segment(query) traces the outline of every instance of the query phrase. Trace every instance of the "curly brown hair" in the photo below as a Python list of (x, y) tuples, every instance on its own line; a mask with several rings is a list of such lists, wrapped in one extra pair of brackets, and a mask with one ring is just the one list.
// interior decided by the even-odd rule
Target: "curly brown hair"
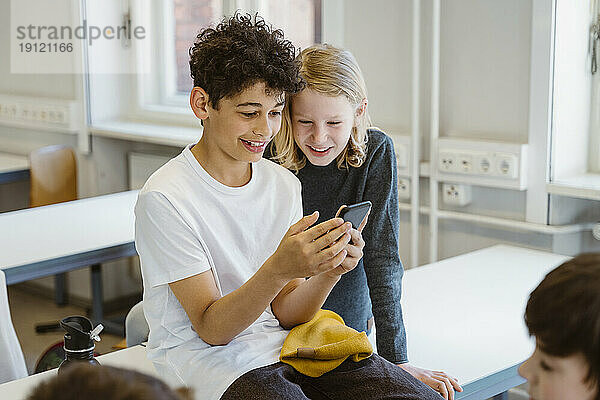
[(282, 30), (274, 29), (257, 14), (253, 16), (237, 12), (229, 19), (224, 18), (215, 28), (206, 28), (199, 33), (193, 46), (189, 50), (191, 75), (195, 87), (201, 87), (208, 94), (210, 106), (217, 110), (222, 98), (234, 96), (258, 82), (264, 82), (268, 90), (274, 94), (286, 93), (295, 94), (303, 88), (303, 81), (299, 74), (299, 62), (295, 59), (296, 50), (292, 43), (285, 39)]

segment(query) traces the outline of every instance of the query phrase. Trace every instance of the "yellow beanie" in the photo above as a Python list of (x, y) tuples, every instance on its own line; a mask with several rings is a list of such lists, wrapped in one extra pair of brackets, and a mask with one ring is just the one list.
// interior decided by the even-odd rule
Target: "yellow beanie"
[(291, 330), (283, 344), (279, 360), (290, 365), (299, 372), (310, 377), (318, 377), (336, 368), (350, 356), (355, 363), (371, 356), (373, 351), (370, 343), (365, 332), (359, 332), (345, 325), (343, 319), (334, 312), (327, 310), (319, 310), (311, 321), (298, 325)]

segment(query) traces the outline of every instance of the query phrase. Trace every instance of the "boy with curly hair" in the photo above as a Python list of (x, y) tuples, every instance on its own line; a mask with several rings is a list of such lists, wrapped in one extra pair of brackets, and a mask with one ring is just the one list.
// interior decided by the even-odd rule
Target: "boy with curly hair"
[(539, 400), (600, 400), (600, 252), (580, 255), (564, 263), (549, 273), (531, 294), (526, 307), (525, 322), (530, 334), (536, 338), (536, 349), (529, 359), (520, 366), (519, 373), (528, 380), (531, 399)]
[(215, 27), (203, 30), (190, 50), (190, 64), (194, 85), (190, 95), (190, 107), (203, 124), (203, 134), (197, 144), (190, 145), (151, 176), (140, 192), (136, 207), (136, 247), (141, 260), (144, 289), (144, 310), (150, 329), (147, 353), (161, 376), (174, 386), (192, 386), (197, 398), (307, 398), (303, 392), (310, 390), (313, 399), (338, 384), (335, 396), (349, 397), (348, 393), (366, 393), (376, 399), (382, 388), (398, 394), (397, 398), (416, 399), (440, 398), (434, 392), (407, 374), (402, 375), (395, 366), (375, 356), (357, 363), (350, 361), (317, 379), (302, 377), (288, 365), (278, 362), (280, 350), (290, 328), (312, 319), (343, 272), (353, 267), (345, 265), (351, 225), (336, 217), (312, 227), (318, 218), (318, 212), (302, 218), (301, 188), (298, 179), (284, 168), (262, 157), (264, 149), (280, 128), (285, 95), (296, 93), (303, 87), (293, 45), (258, 17), (237, 14)]

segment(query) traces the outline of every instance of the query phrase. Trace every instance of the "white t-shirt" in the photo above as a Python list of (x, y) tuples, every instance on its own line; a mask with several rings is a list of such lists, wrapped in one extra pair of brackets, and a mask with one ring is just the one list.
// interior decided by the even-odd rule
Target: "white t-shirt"
[(223, 297), (235, 290), (248, 280), (275, 251), (288, 228), (302, 217), (301, 188), (299, 180), (283, 167), (265, 159), (252, 164), (252, 178), (244, 187), (229, 187), (213, 179), (195, 159), (188, 145), (182, 153), (168, 162), (150, 177), (140, 192), (135, 208), (136, 222), (135, 245), (140, 256), (144, 286), (144, 310), (150, 329), (147, 353), (161, 376), (169, 383), (176, 386), (187, 385), (194, 389), (196, 398), (218, 399), (231, 383), (245, 372), (277, 362), (282, 344), (288, 332), (281, 327), (269, 306), (253, 324), (224, 346), (212, 346), (206, 343), (196, 334), (186, 313), (169, 287), (170, 283), (210, 270)]

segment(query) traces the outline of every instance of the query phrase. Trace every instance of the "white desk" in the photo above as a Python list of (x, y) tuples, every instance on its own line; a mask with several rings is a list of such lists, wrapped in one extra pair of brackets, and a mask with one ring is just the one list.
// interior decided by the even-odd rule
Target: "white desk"
[(130, 191), (0, 214), (0, 268), (5, 272), (7, 285), (56, 274), (92, 265), (93, 321), (102, 320), (102, 290), (100, 274), (100, 263), (124, 257), (136, 255), (134, 244), (134, 207), (137, 197), (138, 191)]
[(517, 368), (530, 354), (533, 349), (533, 343), (529, 338), (523, 319), (526, 303), (530, 293), (549, 271), (569, 258), (565, 256), (510, 246), (499, 245), (444, 260), (406, 272), (403, 281), (402, 307), (407, 334), (409, 359), (412, 364), (420, 367), (443, 370), (459, 379), (465, 392), (457, 393), (457, 399), (488, 399), (524, 382), (518, 375)]
[[(402, 306), (408, 339), (409, 360), (416, 366), (443, 370), (457, 377), (465, 390), (457, 394), (456, 399), (481, 400), (500, 394), (523, 382), (516, 370), (519, 364), (529, 356), (533, 346), (527, 334), (523, 321), (523, 313), (529, 294), (548, 271), (569, 258), (565, 256), (508, 246), (494, 246), (407, 271), (404, 277)], [(145, 358), (144, 349), (138, 346), (108, 354), (100, 358), (100, 363), (134, 369), (153, 375), (157, 374), (150, 361)], [(54, 372), (51, 371), (0, 385), (0, 398), (24, 399), (29, 390), (43, 378)]]
[(29, 176), (29, 161), (27, 157), (6, 153), (0, 153), (0, 184), (23, 180), (27, 179)]

